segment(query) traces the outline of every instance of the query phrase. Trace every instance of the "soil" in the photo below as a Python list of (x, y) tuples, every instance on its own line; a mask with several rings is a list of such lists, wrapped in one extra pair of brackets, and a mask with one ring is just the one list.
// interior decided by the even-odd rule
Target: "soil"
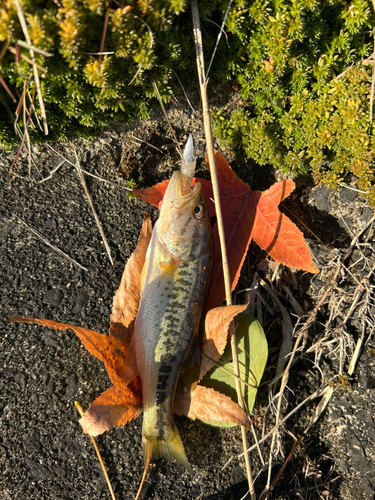
[[(119, 284), (124, 266), (134, 249), (146, 208), (155, 219), (158, 212), (137, 199), (130, 199), (125, 188), (129, 179), (140, 188), (168, 178), (179, 163), (176, 149), (162, 113), (155, 113), (154, 118), (128, 126), (115, 124), (91, 142), (76, 138), (63, 143), (33, 147), (29, 177), (29, 155), (24, 151), (13, 167), (14, 153), (0, 152), (0, 252), (1, 256), (0, 337), (0, 498), (6, 500), (66, 500), (70, 499), (95, 500), (111, 498), (90, 438), (82, 433), (74, 400), (79, 401), (84, 409), (111, 384), (102, 363), (89, 354), (72, 331), (57, 332), (38, 326), (6, 323), (12, 315), (47, 318), (107, 333), (113, 296)], [(254, 313), (261, 314), (270, 345), (270, 359), (264, 380), (271, 380), (280, 345), (282, 312), (259, 282), (262, 277), (279, 296), (295, 327), (295, 340), (307, 324), (291, 370), (281, 409), (283, 417), (321, 386), (332, 396), (322, 409), (322, 395), (305, 403), (285, 424), (276, 436), (272, 467), (273, 499), (313, 499), (362, 500), (375, 498), (375, 342), (373, 336), (375, 310), (373, 289), (374, 243), (373, 212), (356, 192), (346, 187), (335, 193), (323, 187), (299, 185), (282, 209), (305, 234), (321, 273), (317, 276), (273, 266), (259, 248), (251, 244), (238, 289), (248, 291), (255, 282), (259, 288)], [(241, 430), (217, 428), (183, 418), (176, 419), (194, 473), (193, 477), (174, 464), (162, 464), (148, 476), (142, 499), (242, 499), (248, 490), (243, 468)], [(97, 440), (118, 500), (135, 497), (143, 472), (141, 445), (142, 416), (125, 426), (108, 431)], [(182, 147), (189, 132), (201, 137), (197, 175), (207, 178), (201, 116), (180, 104), (167, 111)], [(266, 189), (281, 176), (269, 167), (259, 167), (250, 163), (236, 163), (230, 152), (221, 149), (238, 175), (254, 189)], [(258, 440), (274, 426), (276, 400), (269, 404), (267, 389), (262, 389), (252, 417)], [(82, 169), (114, 183), (106, 183), (85, 174), (86, 182), (109, 245), (113, 261), (111, 265), (75, 167), (61, 158), (60, 154), (75, 165), (77, 153)], [(267, 471), (256, 449), (250, 453), (258, 499), (267, 482)], [(353, 355), (362, 334), (360, 354), (351, 376), (347, 375)], [(270, 439), (259, 445), (264, 463), (269, 461)], [(31, 227), (70, 257), (73, 263), (32, 232)], [(262, 312), (257, 306), (261, 295), (267, 307)], [(249, 444), (253, 444), (253, 433), (248, 433)], [(244, 296), (243, 291), (235, 295), (239, 301)], [(351, 241), (360, 234), (352, 249)], [(286, 468), (278, 474), (286, 459)]]

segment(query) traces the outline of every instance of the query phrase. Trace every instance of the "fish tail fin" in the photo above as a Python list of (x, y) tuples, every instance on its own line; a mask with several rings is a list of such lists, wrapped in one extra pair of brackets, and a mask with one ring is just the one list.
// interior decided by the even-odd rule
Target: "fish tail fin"
[(169, 430), (167, 439), (163, 440), (153, 437), (148, 437), (144, 436), (144, 459), (145, 469), (148, 469), (150, 463), (153, 463), (160, 459), (164, 459), (167, 461), (175, 460), (186, 468), (191, 475), (193, 472), (186, 456), (183, 444), (176, 425), (173, 425)]

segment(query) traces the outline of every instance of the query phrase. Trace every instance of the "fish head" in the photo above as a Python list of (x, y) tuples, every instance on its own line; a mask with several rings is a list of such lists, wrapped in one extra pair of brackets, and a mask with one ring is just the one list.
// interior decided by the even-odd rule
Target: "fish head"
[(193, 187), (190, 187), (190, 178), (179, 171), (175, 171), (171, 179), (164, 196), (158, 223), (158, 233), (159, 239), (168, 253), (174, 258), (176, 262), (198, 257), (204, 253), (211, 253), (211, 229), (207, 205), (202, 188), (201, 183), (197, 182)]

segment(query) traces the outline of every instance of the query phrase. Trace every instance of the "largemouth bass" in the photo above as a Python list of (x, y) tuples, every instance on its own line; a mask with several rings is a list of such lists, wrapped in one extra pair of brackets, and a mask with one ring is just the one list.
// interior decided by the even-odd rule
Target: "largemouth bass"
[(212, 237), (206, 202), (199, 182), (190, 188), (191, 177), (177, 170), (173, 175), (164, 196), (159, 218), (154, 227), (142, 273), (141, 300), (135, 324), (131, 348), (135, 359), (134, 369), (141, 376), (144, 414), (143, 419), (143, 442), (145, 469), (152, 463), (161, 458), (168, 460), (175, 459), (187, 469), (191, 471), (173, 415), (174, 396), (181, 369), (192, 351), (191, 347), (198, 334), (202, 313), (205, 307), (210, 276), (212, 256)]

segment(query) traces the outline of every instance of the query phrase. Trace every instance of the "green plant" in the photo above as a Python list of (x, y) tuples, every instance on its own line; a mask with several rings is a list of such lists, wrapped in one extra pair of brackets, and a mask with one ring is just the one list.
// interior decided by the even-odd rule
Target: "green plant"
[[(126, 5), (99, 0), (64, 0), (53, 3), (47, 0), (23, 0), (22, 5), (32, 46), (54, 54), (50, 58), (35, 52), (36, 63), (47, 71), (40, 74), (42, 93), (52, 137), (64, 139), (69, 133), (77, 133), (89, 136), (115, 119), (127, 121), (148, 116), (156, 101), (152, 84), (153, 79), (157, 81), (160, 94), (165, 101), (171, 98), (172, 68), (178, 72), (191, 62), (180, 55), (191, 43), (192, 34), (190, 28), (182, 29), (178, 23), (178, 16), (185, 7), (185, 2), (178, 0), (132, 1)], [(0, 0), (0, 39), (3, 43), (0, 59), (0, 70), (3, 78), (14, 95), (21, 95), (25, 86), (31, 92), (34, 87), (32, 66), (21, 57), (30, 57), (27, 49), (20, 48), (21, 58), (16, 62), (15, 55), (17, 40), (24, 40), (15, 5), (9, 0)], [(18, 126), (23, 127), (22, 113), (17, 117), (17, 103), (13, 101), (4, 88), (0, 86), (0, 107), (9, 111), (0, 115), (0, 141), (4, 147), (13, 147), (15, 143), (13, 123), (18, 117)], [(41, 140), (42, 136), (32, 122), (28, 128), (32, 140)], [(36, 99), (36, 107), (39, 115), (39, 104)]]
[(231, 45), (233, 56), (228, 62), (227, 69), (240, 83), (241, 107), (231, 112), (218, 108), (213, 114), (216, 134), (235, 150), (241, 145), (246, 155), (261, 164), (269, 163), (288, 172), (303, 175), (311, 172), (316, 182), (323, 182), (334, 188), (354, 174), (358, 179), (358, 187), (366, 192), (371, 203), (375, 206), (375, 193), (373, 169), (374, 139), (369, 120), (370, 68), (363, 65), (363, 59), (372, 52), (372, 36), (368, 32), (375, 23), (367, 0), (355, 0), (350, 2), (307, 0), (260, 2), (251, 3), (246, 0), (237, 0), (228, 17), (228, 29), (235, 37)]
[[(262, 164), (268, 163), (299, 175), (313, 175), (314, 179), (334, 187), (356, 175), (359, 189), (366, 192), (371, 203), (375, 206), (375, 191), (373, 171), (374, 137), (369, 120), (369, 102), (371, 67), (362, 64), (372, 51), (375, 20), (369, 0), (233, 0), (226, 25), (228, 44), (222, 41), (211, 71), (215, 76), (232, 82), (240, 97), (240, 105), (230, 112), (226, 107), (213, 111), (216, 135), (231, 148)], [(146, 118), (157, 102), (153, 85), (155, 80), (162, 99), (167, 102), (172, 96), (172, 88), (179, 90), (173, 70), (184, 84), (196, 75), (191, 16), (187, 0), (130, 0), (127, 4), (105, 0), (21, 0), (32, 45), (52, 53), (53, 58), (35, 53), (36, 62), (48, 72), (38, 71), (52, 139), (65, 138), (73, 132), (89, 137), (114, 120), (131, 121), (137, 117)], [(30, 109), (30, 97), (35, 86), (32, 66), (24, 59), (15, 60), (17, 39), (24, 40), (15, 5), (11, 0), (0, 0), (0, 74), (15, 97), (14, 102), (4, 87), (0, 85), (0, 142), (8, 149), (20, 142), (14, 131), (15, 120), (22, 130), (25, 125), (18, 103), (26, 87), (26, 108)], [(209, 21), (221, 23), (229, 0), (202, 0), (200, 4), (206, 55), (211, 54), (219, 29)], [(41, 141), (43, 137), (33, 117), (27, 128), (32, 141)], [(21, 57), (29, 57), (28, 49), (20, 47)], [(35, 96), (35, 108), (40, 118), (40, 103)]]

